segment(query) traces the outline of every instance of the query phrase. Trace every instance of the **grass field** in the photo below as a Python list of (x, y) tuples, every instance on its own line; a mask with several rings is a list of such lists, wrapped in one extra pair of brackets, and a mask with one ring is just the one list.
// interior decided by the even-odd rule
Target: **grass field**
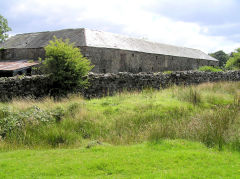
[(72, 96), (57, 102), (48, 98), (40, 100), (22, 99), (16, 99), (10, 102), (0, 104), (0, 178), (77, 178), (81, 177), (138, 178), (183, 178), (240, 178), (240, 168), (240, 82), (221, 82), (217, 83), (207, 83), (196, 86), (174, 86), (164, 90), (158, 91), (151, 89), (146, 89), (140, 92), (125, 92), (114, 96), (97, 99), (85, 100), (78, 96)]
[(190, 142), (183, 140), (164, 140), (156, 144), (148, 143), (126, 146), (94, 146), (90, 148), (68, 149), (40, 150), (19, 150), (0, 153), (0, 178), (74, 178), (240, 178), (240, 157), (239, 153), (221, 152), (207, 148), (203, 145), (195, 142)]

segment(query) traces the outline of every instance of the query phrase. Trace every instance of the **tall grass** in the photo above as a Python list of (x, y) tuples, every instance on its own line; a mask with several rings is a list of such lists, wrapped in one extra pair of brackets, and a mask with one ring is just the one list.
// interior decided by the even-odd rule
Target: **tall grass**
[(221, 150), (225, 147), (229, 147), (235, 150), (240, 150), (240, 101), (240, 82), (222, 82), (220, 83), (207, 83), (196, 86), (182, 87), (178, 87), (174, 86), (168, 89), (158, 91), (151, 89), (147, 89), (140, 92), (125, 92), (112, 97), (106, 97), (99, 99), (85, 100), (78, 96), (74, 96), (57, 102), (47, 98), (40, 101), (28, 100), (17, 100), (7, 103), (0, 103), (0, 127), (8, 130), (3, 131), (0, 143), (0, 148), (7, 148), (25, 147), (29, 148), (40, 147), (70, 147), (85, 146), (89, 142), (94, 141), (98, 141), (102, 143), (118, 144), (128, 144), (146, 141), (151, 141), (158, 142), (165, 138), (174, 139), (178, 138), (199, 141), (210, 147), (217, 147)]

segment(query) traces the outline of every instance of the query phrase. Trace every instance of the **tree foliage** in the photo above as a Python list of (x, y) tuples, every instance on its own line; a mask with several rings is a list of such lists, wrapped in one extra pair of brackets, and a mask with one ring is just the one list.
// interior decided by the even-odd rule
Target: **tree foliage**
[(229, 58), (229, 55), (224, 52), (225, 51), (219, 50), (221, 51), (218, 51), (214, 53), (208, 54), (210, 55), (218, 60), (219, 60), (219, 67), (224, 67)]
[(89, 71), (94, 67), (90, 65), (90, 61), (83, 56), (78, 48), (74, 47), (74, 44), (70, 44), (68, 40), (63, 41), (62, 39), (58, 39), (54, 36), (54, 40), (49, 42), (49, 44), (45, 47), (46, 57), (43, 63), (44, 70), (50, 75), (51, 83), (53, 88), (50, 95), (55, 96), (53, 97), (65, 95), (69, 92), (73, 92), (80, 88), (86, 87), (87, 83), (87, 79), (85, 77)]
[(8, 34), (6, 33), (12, 30), (10, 29), (12, 28), (8, 27), (8, 22), (6, 18), (4, 18), (1, 14), (0, 17), (0, 43), (4, 42), (7, 37), (8, 39)]
[(227, 62), (225, 67), (228, 69), (239, 70), (240, 68), (240, 48), (239, 48), (235, 50), (236, 51), (232, 53), (232, 58), (231, 56)]

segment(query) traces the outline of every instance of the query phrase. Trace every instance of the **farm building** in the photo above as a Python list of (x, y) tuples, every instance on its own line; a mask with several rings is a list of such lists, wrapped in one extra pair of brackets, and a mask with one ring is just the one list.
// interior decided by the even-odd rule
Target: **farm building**
[(114, 73), (121, 72), (131, 72), (133, 73), (144, 72), (175, 71), (189, 70), (196, 69), (200, 66), (208, 65), (209, 66), (217, 66), (219, 61), (197, 49), (188, 48), (151, 42), (146, 40), (133, 38), (111, 33), (80, 28), (78, 29), (68, 29), (56, 31), (41, 32), (33, 33), (19, 34), (12, 37), (0, 45), (0, 48), (4, 48), (0, 52), (0, 60), (8, 61), (21, 60), (36, 60), (40, 57), (44, 60), (45, 53), (44, 48), (54, 36), (64, 39), (69, 39), (71, 43), (75, 43), (75, 46), (80, 48), (83, 55), (88, 58), (91, 62), (95, 66), (92, 71), (98, 73), (105, 73), (110, 72)]
[(38, 63), (36, 62), (32, 62), (25, 60), (1, 60), (0, 63), (0, 77), (9, 77), (17, 75), (31, 75), (32, 67), (34, 67), (38, 65)]

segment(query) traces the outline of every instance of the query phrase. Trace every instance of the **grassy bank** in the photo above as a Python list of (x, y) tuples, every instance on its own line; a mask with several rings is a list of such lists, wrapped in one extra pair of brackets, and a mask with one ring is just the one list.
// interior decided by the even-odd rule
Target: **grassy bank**
[(223, 82), (221, 83), (207, 83), (196, 86), (180, 87), (174, 86), (168, 89), (157, 91), (150, 89), (144, 90), (141, 92), (124, 93), (109, 97), (99, 99), (85, 100), (77, 96), (73, 96), (58, 102), (48, 99), (38, 101), (30, 100), (17, 100), (7, 103), (0, 103), (0, 134), (1, 136), (0, 149), (5, 150), (23, 148), (27, 148), (78, 147), (85, 146), (92, 141), (98, 141), (101, 143), (107, 143), (115, 145), (124, 144), (134, 144), (146, 141), (151, 141), (155, 142), (164, 139), (183, 139), (201, 142), (210, 147), (216, 147), (220, 149), (229, 148), (236, 150), (240, 150), (240, 136), (239, 132), (240, 126), (240, 82)]
[(85, 178), (239, 178), (240, 174), (240, 158), (239, 153), (220, 152), (213, 149), (209, 149), (204, 145), (194, 142), (190, 142), (183, 140), (165, 140), (158, 143), (148, 143), (126, 146), (108, 146), (100, 145), (89, 148), (71, 149), (38, 150), (19, 150), (0, 153), (0, 178)]

